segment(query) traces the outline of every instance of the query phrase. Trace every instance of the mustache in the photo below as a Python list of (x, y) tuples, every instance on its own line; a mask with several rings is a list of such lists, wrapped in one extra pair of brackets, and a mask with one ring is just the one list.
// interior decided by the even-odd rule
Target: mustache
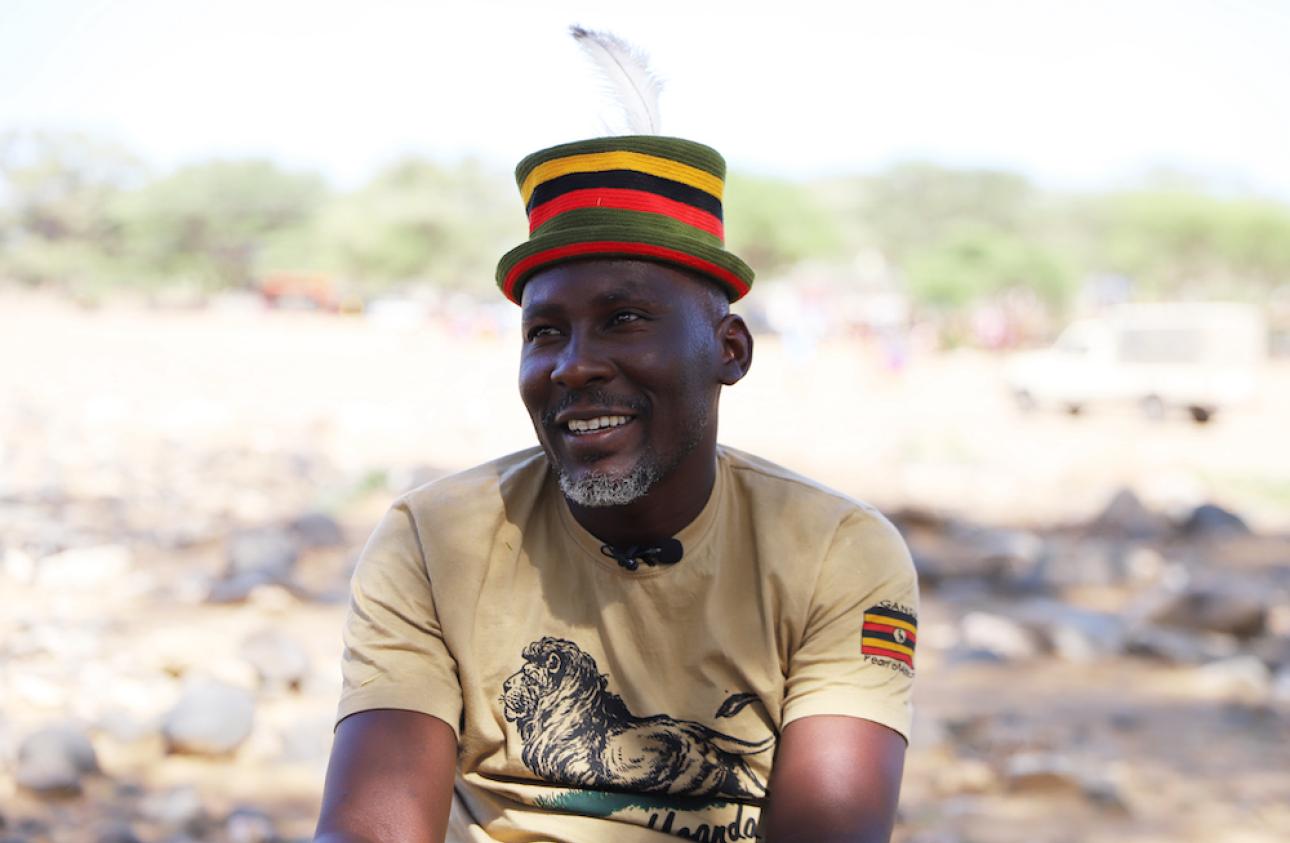
[(542, 414), (543, 425), (552, 426), (556, 424), (556, 418), (559, 414), (576, 406), (585, 405), (626, 409), (638, 415), (644, 415), (648, 409), (648, 403), (642, 399), (619, 395), (600, 388), (571, 390), (554, 406)]

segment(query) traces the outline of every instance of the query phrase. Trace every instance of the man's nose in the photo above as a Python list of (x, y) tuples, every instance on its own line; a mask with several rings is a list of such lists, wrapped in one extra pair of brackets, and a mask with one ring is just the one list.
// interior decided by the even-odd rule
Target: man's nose
[(614, 367), (601, 343), (583, 335), (573, 334), (564, 346), (552, 371), (551, 377), (552, 381), (570, 389), (579, 389), (594, 383), (607, 381), (613, 378)]

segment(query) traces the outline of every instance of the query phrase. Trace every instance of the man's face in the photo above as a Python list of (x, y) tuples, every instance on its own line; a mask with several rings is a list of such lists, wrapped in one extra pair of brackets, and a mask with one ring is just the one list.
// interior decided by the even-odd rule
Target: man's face
[(693, 470), (686, 460), (706, 437), (715, 442), (716, 407), (721, 378), (721, 351), (716, 329), (721, 317), (706, 282), (666, 265), (630, 260), (587, 260), (558, 265), (540, 272), (527, 282), (522, 293), (523, 337), (519, 382), (521, 394), (541, 444), (558, 473), (564, 495), (582, 506), (619, 506), (637, 499), (665, 477)]

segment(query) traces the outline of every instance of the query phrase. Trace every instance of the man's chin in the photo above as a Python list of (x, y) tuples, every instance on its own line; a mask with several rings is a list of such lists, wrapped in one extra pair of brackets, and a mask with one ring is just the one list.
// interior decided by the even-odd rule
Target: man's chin
[(627, 505), (645, 496), (659, 479), (657, 468), (649, 462), (640, 462), (629, 471), (613, 473), (582, 468), (573, 472), (559, 470), (559, 484), (562, 492), (569, 501), (580, 506), (595, 508)]

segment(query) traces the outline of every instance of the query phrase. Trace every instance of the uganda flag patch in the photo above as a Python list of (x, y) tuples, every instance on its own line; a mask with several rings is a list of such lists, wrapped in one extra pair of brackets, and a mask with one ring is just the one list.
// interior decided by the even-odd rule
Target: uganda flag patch
[(888, 604), (880, 604), (865, 610), (862, 635), (862, 654), (894, 660), (912, 670), (917, 634), (917, 622), (913, 614)]

